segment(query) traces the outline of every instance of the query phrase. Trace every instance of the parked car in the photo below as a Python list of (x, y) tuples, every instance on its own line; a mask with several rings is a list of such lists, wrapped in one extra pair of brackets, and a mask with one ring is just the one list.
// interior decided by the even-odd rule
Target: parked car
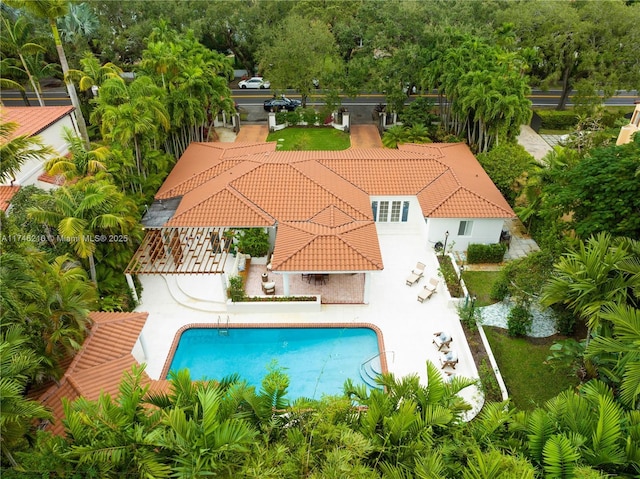
[(253, 77), (246, 80), (243, 80), (238, 83), (238, 86), (242, 89), (270, 89), (270, 82), (262, 78), (264, 77)]
[(290, 99), (283, 96), (278, 98), (273, 98), (269, 100), (264, 101), (264, 109), (267, 111), (277, 111), (281, 110), (294, 111), (297, 107), (301, 106), (301, 100)]

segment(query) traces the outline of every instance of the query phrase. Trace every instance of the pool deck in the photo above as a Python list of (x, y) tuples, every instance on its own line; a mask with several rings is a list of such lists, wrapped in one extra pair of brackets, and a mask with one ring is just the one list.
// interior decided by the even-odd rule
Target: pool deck
[[(442, 372), (478, 379), (478, 373), (455, 308), (441, 279), (436, 294), (422, 304), (417, 299), (418, 293), (431, 277), (437, 277), (437, 259), (433, 250), (421, 235), (379, 234), (379, 240), (384, 266), (384, 271), (371, 273), (370, 304), (322, 304), (320, 312), (292, 313), (250, 313), (234, 314), (227, 311), (221, 275), (185, 275), (170, 277), (158, 275), (139, 275), (143, 288), (140, 305), (135, 310), (150, 313), (142, 332), (140, 344), (133, 352), (138, 361), (147, 363), (147, 372), (153, 380), (160, 377), (179, 329), (190, 324), (217, 323), (219, 317), (225, 325), (227, 316), (231, 325), (240, 323), (257, 324), (333, 324), (371, 323), (382, 331), (389, 372), (399, 377), (415, 374), (426, 384), (426, 361), (431, 361), (440, 368), (440, 353), (432, 342), (434, 333), (445, 330), (454, 338), (450, 348), (458, 354), (459, 362), (455, 369), (447, 368)], [(407, 286), (405, 280), (418, 261), (426, 264), (424, 278), (412, 286)], [(475, 413), (481, 407), (482, 398), (475, 386), (462, 391), (462, 396), (473, 404)]]

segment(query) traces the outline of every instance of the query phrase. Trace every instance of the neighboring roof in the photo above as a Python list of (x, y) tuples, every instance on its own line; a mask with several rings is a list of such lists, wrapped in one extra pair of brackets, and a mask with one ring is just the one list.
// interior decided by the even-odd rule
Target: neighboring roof
[(180, 199), (176, 212), (163, 227), (256, 227), (277, 226), (276, 242), (272, 260), (273, 271), (359, 271), (383, 269), (370, 202), (372, 196), (417, 196), (424, 217), (453, 218), (513, 218), (515, 214), (466, 145), (460, 144), (401, 145), (399, 149), (356, 148), (339, 151), (276, 151), (273, 143), (191, 143), (157, 193), (156, 200)]
[[(107, 393), (114, 397), (118, 394), (123, 372), (129, 371), (133, 365), (139, 364), (131, 353), (149, 314), (140, 312), (128, 313), (93, 312), (89, 315), (93, 325), (82, 347), (75, 357), (58, 385), (51, 387), (40, 398), (40, 402), (53, 411), (54, 421), (49, 427), (54, 434), (62, 434), (64, 428), (61, 421), (64, 416), (61, 400), (65, 398), (71, 402), (81, 396), (90, 400), (97, 400), (102, 392)], [(145, 373), (143, 383), (148, 384), (152, 382)], [(156, 389), (162, 386), (155, 385)]]
[(11, 138), (24, 135), (29, 136), (37, 135), (62, 118), (68, 115), (74, 110), (74, 106), (45, 106), (43, 107), (4, 107), (0, 109), (0, 114), (3, 122), (14, 122), (18, 124), (18, 128), (13, 133)]
[(0, 210), (5, 211), (9, 208), (10, 202), (13, 197), (18, 191), (21, 187), (16, 185), (17, 186), (0, 186)]

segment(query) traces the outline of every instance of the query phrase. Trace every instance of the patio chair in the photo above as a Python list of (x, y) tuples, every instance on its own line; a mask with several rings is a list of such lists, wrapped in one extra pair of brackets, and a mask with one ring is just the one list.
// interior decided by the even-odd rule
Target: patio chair
[(439, 352), (444, 348), (449, 349), (452, 339), (450, 335), (443, 331), (434, 334), (434, 338), (432, 342), (437, 348)]
[(263, 281), (262, 286), (263, 293), (268, 295), (271, 294), (275, 294), (275, 282), (264, 282)]
[(436, 292), (439, 281), (435, 278), (431, 278), (428, 284), (422, 289), (418, 295), (417, 300), (422, 303), (426, 300), (430, 299), (431, 296)]
[(416, 283), (422, 278), (424, 274), (425, 264), (418, 262), (416, 266), (412, 271), (406, 280), (406, 284), (410, 286), (411, 286)]
[(441, 353), (440, 358), (440, 363), (443, 370), (446, 366), (455, 369), (458, 362), (458, 356), (454, 351), (450, 351), (446, 353)]

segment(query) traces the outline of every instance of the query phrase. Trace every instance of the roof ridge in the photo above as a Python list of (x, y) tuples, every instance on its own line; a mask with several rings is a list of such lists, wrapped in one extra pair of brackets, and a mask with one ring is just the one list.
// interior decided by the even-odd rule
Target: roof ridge
[[(291, 166), (294, 168), (301, 174), (304, 176), (317, 186), (327, 192), (330, 196), (338, 201), (338, 202), (347, 204), (352, 208), (366, 217), (372, 214), (370, 210), (366, 209), (363, 211), (356, 205), (339, 196), (333, 191), (329, 189), (314, 178), (310, 177), (307, 173), (298, 168)], [(347, 183), (365, 195), (370, 196), (368, 192), (365, 191), (357, 185), (342, 176), (317, 159), (309, 159), (304, 162), (295, 162), (298, 163), (312, 163), (321, 166)]]

